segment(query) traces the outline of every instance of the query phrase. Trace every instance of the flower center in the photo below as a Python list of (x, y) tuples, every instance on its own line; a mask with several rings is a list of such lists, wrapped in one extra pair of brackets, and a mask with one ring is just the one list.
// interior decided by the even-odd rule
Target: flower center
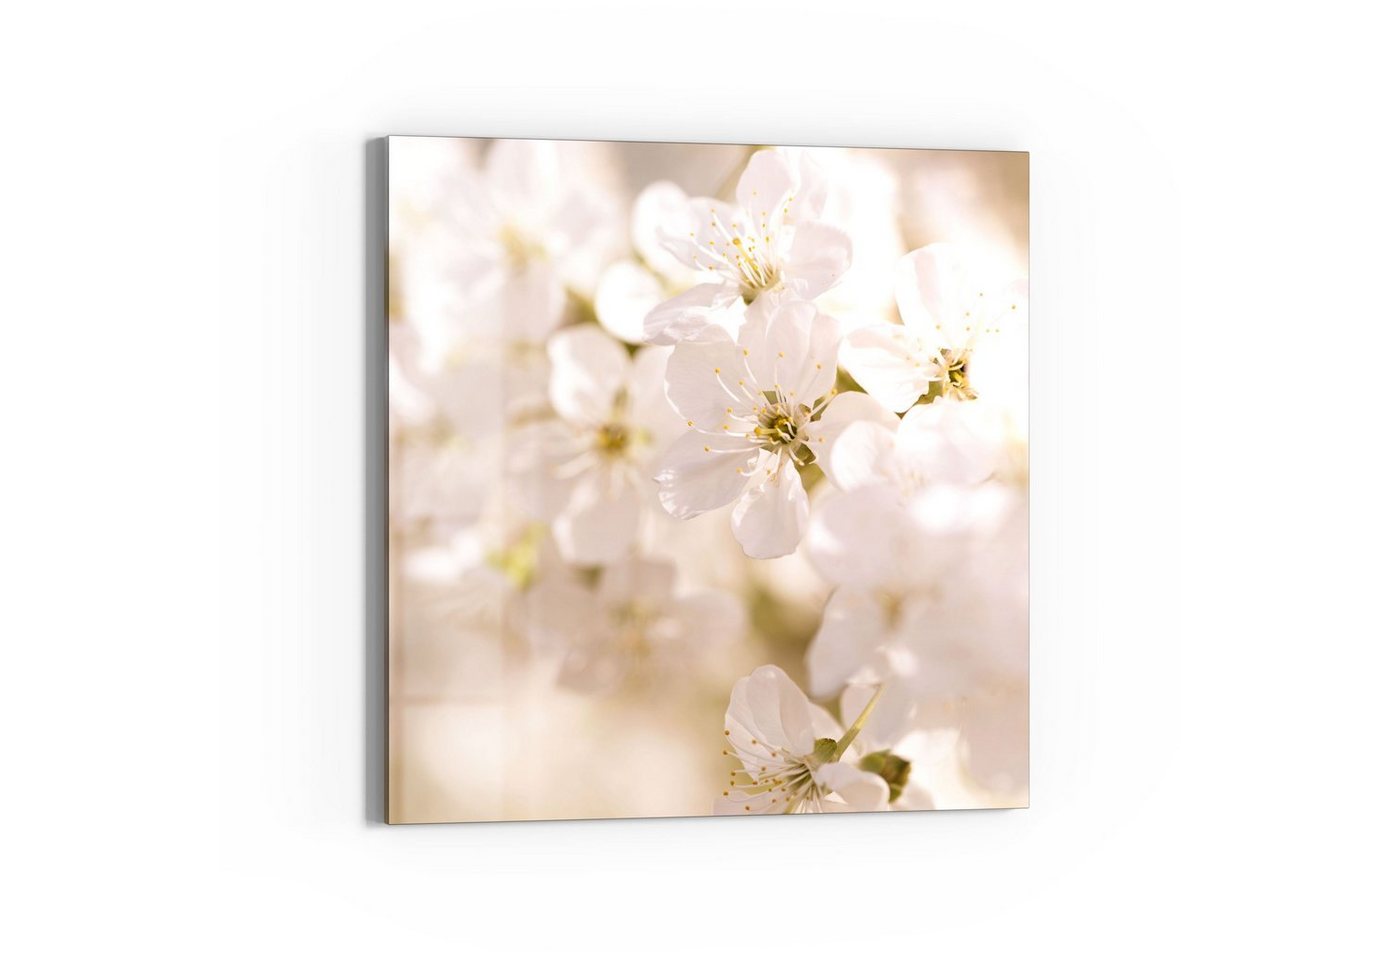
[(636, 600), (632, 600), (614, 607), (610, 612), (615, 632), (615, 641), (617, 650), (620, 654), (637, 659), (644, 659), (650, 652), (650, 631), (657, 614), (651, 607)]
[(732, 772), (728, 790), (723, 791), (725, 796), (732, 796), (738, 793), (745, 800), (745, 809), (751, 812), (761, 811), (776, 806), (786, 813), (801, 812), (819, 805), (821, 792), (812, 773), (822, 764), (815, 756), (799, 757), (784, 751), (770, 751), (773, 763), (760, 765), (757, 775), (751, 774), (742, 766)]
[(957, 400), (972, 400), (977, 398), (977, 394), (968, 380), (968, 362), (971, 355), (966, 352), (958, 353), (944, 348), (941, 352), (941, 367), (944, 375), (942, 395)]
[(774, 285), (780, 276), (775, 265), (771, 264), (758, 248), (757, 239), (750, 237), (735, 237), (732, 242), (736, 250), (734, 262), (741, 280), (741, 294), (746, 304), (751, 304), (760, 294)]
[(767, 403), (757, 414), (753, 435), (763, 441), (765, 448), (777, 452), (786, 450), (800, 465), (811, 459), (810, 452), (805, 445), (806, 437), (804, 430), (811, 417), (811, 407), (788, 400), (779, 400), (774, 391), (770, 391), (764, 395)]
[(537, 239), (531, 236), (514, 223), (507, 222), (500, 227), (497, 238), (504, 252), (507, 263), (516, 271), (523, 270), (531, 261), (545, 259), (547, 252), (543, 244)]
[(594, 442), (596, 449), (605, 456), (619, 458), (626, 455), (634, 439), (633, 433), (626, 424), (619, 422), (608, 422), (598, 427), (595, 433)]

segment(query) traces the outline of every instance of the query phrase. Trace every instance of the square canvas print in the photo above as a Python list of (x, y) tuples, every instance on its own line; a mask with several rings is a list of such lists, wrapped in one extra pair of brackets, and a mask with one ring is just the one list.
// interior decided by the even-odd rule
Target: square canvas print
[(1019, 807), (1028, 803), (1028, 157), (1026, 153), (397, 137), (388, 140), (388, 818), (391, 823)]

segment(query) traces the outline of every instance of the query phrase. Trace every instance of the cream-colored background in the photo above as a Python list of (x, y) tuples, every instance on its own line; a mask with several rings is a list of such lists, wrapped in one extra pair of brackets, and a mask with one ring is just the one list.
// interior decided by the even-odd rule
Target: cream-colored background
[[(1391, 423), (1398, 338), (1389, 281), (1397, 259), (1393, 39), (1373, 5), (1339, 2), (1315, 13), (1214, 3), (1139, 12), (1117, 4), (709, 3), (408, 3), (392, 6), (248, 4), (230, 13), (173, 4), (30, 6), (7, 12), (3, 168), (6, 297), (3, 624), (5, 943), (13, 955), (102, 956), (135, 944), (146, 956), (718, 956), (759, 917), (765, 936), (809, 952), (921, 956), (1382, 955), (1395, 952), (1393, 864), (1397, 856), (1397, 620), (1389, 545), (1400, 534)], [(389, 131), (910, 144), (1031, 150), (1035, 295), (1033, 809), (1014, 813), (390, 828), (366, 823), (363, 616), (363, 142)]]

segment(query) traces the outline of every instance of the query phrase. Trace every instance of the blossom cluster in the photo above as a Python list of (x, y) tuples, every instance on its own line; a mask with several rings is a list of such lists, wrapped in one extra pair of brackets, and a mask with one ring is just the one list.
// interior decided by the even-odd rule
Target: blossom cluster
[[(910, 191), (947, 189), (938, 178), (871, 152), (780, 148), (727, 151), (721, 169), (683, 171), (722, 188), (712, 197), (654, 177), (629, 191), (629, 170), (602, 145), (523, 141), (410, 141), (412, 163), (391, 164), (391, 521), (398, 644), (405, 653), (406, 693), (588, 704), (671, 730), (659, 749), (691, 760), (690, 745), (723, 730), (713, 812), (756, 813), (1011, 805), (1024, 802), (1026, 783), (1027, 313), (1018, 247), (964, 217), (920, 218)], [(574, 751), (618, 765), (617, 724), (574, 738)], [(614, 815), (695, 812), (693, 796), (649, 806), (602, 806)], [(463, 651), (490, 649), (491, 670), (459, 671)], [(626, 775), (648, 776), (657, 764), (628, 757)]]

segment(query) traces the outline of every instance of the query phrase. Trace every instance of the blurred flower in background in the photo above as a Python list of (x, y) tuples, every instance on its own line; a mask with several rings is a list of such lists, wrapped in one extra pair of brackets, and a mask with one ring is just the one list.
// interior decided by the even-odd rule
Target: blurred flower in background
[(1028, 794), (1026, 156), (1018, 154), (391, 137), (389, 165), (390, 593), (390, 819), (395, 822), (1023, 806)]

